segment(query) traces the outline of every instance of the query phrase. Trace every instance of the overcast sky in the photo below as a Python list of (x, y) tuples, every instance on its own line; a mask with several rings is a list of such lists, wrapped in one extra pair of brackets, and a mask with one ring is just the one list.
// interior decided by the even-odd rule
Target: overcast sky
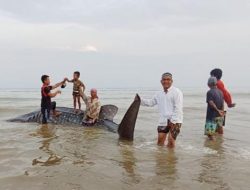
[(71, 77), (73, 71), (78, 70), (82, 73), (81, 77), (88, 87), (108, 88), (113, 87), (159, 87), (159, 81), (162, 73), (168, 71), (173, 73), (175, 80), (175, 86), (204, 88), (211, 69), (218, 66), (224, 70), (224, 78), (229, 88), (244, 87), (250, 87), (250, 1), (244, 0), (103, 0), (0, 0), (0, 88), (29, 88), (40, 87), (40, 76), (45, 73), (50, 75), (55, 83), (65, 76)]

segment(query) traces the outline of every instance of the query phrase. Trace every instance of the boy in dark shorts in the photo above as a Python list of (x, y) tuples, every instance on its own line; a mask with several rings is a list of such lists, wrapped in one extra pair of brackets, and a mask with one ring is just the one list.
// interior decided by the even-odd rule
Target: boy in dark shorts
[(205, 135), (207, 135), (210, 140), (213, 140), (214, 138), (215, 133), (218, 132), (219, 134), (223, 134), (224, 111), (224, 100), (223, 93), (217, 87), (217, 79), (214, 77), (210, 77), (208, 81), (208, 85), (210, 89), (207, 93), (207, 111), (205, 129)]
[(73, 94), (73, 99), (74, 109), (76, 113), (77, 102), (78, 103), (79, 111), (81, 110), (81, 102), (80, 98), (83, 98), (83, 94), (85, 89), (85, 85), (83, 83), (79, 78), (80, 78), (80, 73), (79, 71), (75, 71), (73, 74), (73, 79), (71, 80), (66, 80), (69, 82), (73, 83), (73, 91), (72, 96)]
[(53, 116), (58, 116), (59, 114), (60, 113), (56, 112), (56, 102), (50, 100), (55, 97), (59, 94), (61, 94), (61, 91), (59, 90), (53, 93), (51, 90), (55, 89), (64, 84), (66, 80), (66, 78), (61, 82), (54, 85), (50, 85), (50, 79), (48, 75), (43, 75), (41, 78), (43, 85), (41, 88), (41, 97), (42, 95), (41, 101), (42, 124), (47, 124), (48, 121), (50, 117), (50, 113), (51, 109), (53, 112)]

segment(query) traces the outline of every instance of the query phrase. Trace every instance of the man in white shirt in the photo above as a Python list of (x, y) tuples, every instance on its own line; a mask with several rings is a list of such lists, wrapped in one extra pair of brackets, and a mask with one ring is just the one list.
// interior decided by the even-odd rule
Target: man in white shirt
[(183, 121), (183, 95), (181, 91), (173, 86), (172, 85), (173, 81), (172, 74), (170, 73), (164, 73), (162, 76), (161, 83), (163, 87), (163, 91), (156, 93), (154, 97), (151, 99), (141, 99), (141, 105), (143, 106), (147, 106), (152, 107), (156, 105), (158, 106), (158, 108), (160, 116), (158, 126), (158, 145), (164, 145), (165, 142), (168, 135), (168, 142), (167, 146), (170, 148), (174, 148), (175, 146), (175, 141), (180, 131), (181, 126)]

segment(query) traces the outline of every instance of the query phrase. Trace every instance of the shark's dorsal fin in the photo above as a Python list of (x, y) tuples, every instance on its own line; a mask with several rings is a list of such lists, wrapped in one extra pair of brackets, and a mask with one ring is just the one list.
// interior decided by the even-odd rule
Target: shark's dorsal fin
[(134, 134), (134, 130), (137, 118), (137, 117), (139, 110), (141, 102), (141, 100), (138, 94), (137, 94), (134, 100), (134, 101), (131, 105), (127, 111), (120, 124), (118, 130), (119, 135), (120, 139), (129, 140), (133, 140)]

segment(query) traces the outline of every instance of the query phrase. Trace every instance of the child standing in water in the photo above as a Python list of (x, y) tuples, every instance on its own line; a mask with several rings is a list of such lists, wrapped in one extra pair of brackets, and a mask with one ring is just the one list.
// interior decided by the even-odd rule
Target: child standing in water
[(232, 98), (230, 92), (226, 89), (222, 80), (221, 81), (222, 75), (223, 73), (221, 69), (215, 68), (217, 69), (213, 69), (210, 73), (210, 74), (212, 77), (216, 77), (217, 81), (217, 88), (222, 91), (225, 101), (227, 104), (229, 108), (231, 108), (235, 107), (236, 104), (232, 102)]
[(207, 111), (205, 129), (205, 135), (207, 135), (211, 141), (212, 139), (213, 141), (215, 133), (218, 132), (219, 134), (223, 134), (224, 113), (224, 102), (223, 93), (217, 87), (217, 79), (214, 77), (210, 77), (208, 81), (208, 85), (210, 89), (207, 93), (207, 99), (206, 97), (207, 107)]
[(84, 90), (85, 90), (85, 86), (81, 80), (79, 79), (80, 77), (80, 73), (79, 71), (75, 71), (73, 74), (73, 79), (71, 80), (66, 80), (69, 82), (73, 83), (73, 91), (72, 96), (73, 94), (73, 99), (74, 109), (76, 113), (77, 102), (78, 103), (79, 111), (81, 110), (81, 98), (83, 98)]

